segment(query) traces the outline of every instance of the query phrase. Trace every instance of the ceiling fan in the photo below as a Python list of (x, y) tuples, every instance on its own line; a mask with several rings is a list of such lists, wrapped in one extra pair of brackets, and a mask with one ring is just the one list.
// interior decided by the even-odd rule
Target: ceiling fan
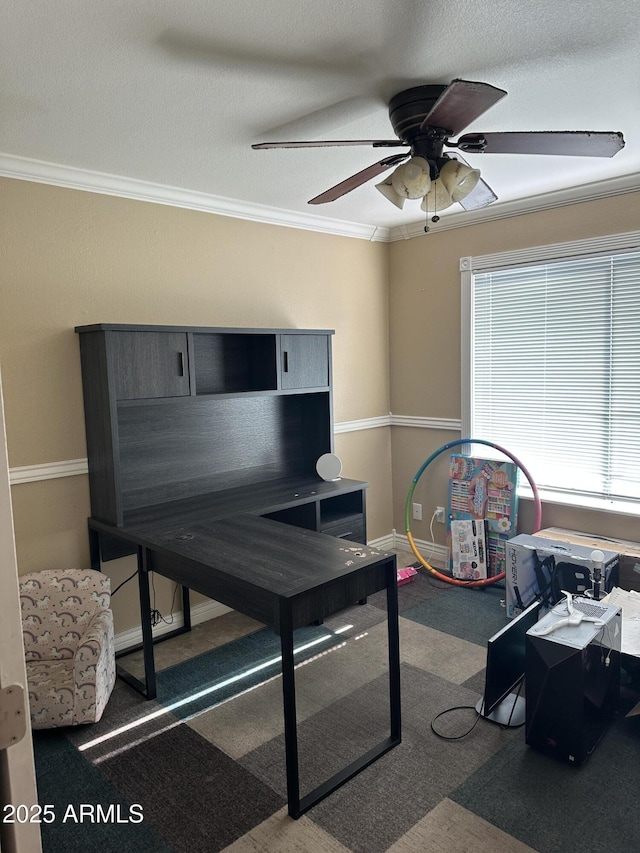
[[(455, 79), (448, 85), (421, 85), (399, 92), (389, 101), (389, 116), (397, 140), (345, 140), (265, 142), (252, 145), (252, 149), (297, 148), (364, 145), (379, 148), (405, 147), (410, 150), (387, 156), (311, 199), (308, 204), (321, 204), (333, 201), (394, 167), (393, 175), (376, 186), (392, 203), (401, 209), (406, 199), (422, 199), (421, 208), (428, 213), (433, 211), (436, 222), (438, 212), (458, 201), (465, 210), (483, 207), (497, 200), (496, 194), (481, 178), (479, 170), (471, 167), (459, 152), (474, 154), (520, 154), (612, 157), (625, 146), (621, 132), (570, 131), (469, 133), (457, 136), (470, 124), (506, 95), (506, 91), (485, 83)], [(445, 148), (458, 149), (450, 153)]]

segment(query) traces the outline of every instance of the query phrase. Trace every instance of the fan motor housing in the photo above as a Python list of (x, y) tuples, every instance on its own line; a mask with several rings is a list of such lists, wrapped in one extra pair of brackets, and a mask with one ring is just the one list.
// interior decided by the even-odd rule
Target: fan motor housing
[(422, 123), (435, 104), (438, 99), (448, 86), (442, 85), (422, 85), (402, 91), (392, 97), (389, 103), (389, 116), (394, 131), (399, 138), (409, 143), (419, 134)]
[(404, 90), (393, 96), (389, 103), (389, 117), (396, 136), (401, 140), (411, 146), (413, 155), (420, 156), (431, 161), (439, 158), (442, 154), (443, 143), (447, 136), (446, 129), (428, 128), (422, 129), (422, 124), (440, 96), (448, 86), (442, 85), (422, 85)]

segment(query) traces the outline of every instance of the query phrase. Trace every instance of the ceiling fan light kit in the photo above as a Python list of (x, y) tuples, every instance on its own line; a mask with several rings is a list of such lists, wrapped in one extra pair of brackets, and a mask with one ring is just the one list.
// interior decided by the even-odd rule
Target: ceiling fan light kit
[[(469, 165), (458, 152), (463, 151), (467, 154), (517, 154), (613, 157), (625, 144), (622, 133), (607, 131), (553, 131), (470, 133), (460, 137), (461, 132), (505, 96), (508, 92), (486, 83), (455, 79), (448, 85), (421, 85), (399, 92), (389, 101), (389, 117), (397, 139), (341, 140), (257, 143), (254, 149), (363, 145), (375, 148), (404, 147), (410, 150), (397, 155), (387, 156), (310, 200), (309, 204), (321, 204), (334, 201), (395, 166), (392, 176), (375, 186), (389, 201), (401, 210), (406, 199), (422, 199), (422, 211), (434, 212), (434, 221), (438, 220), (437, 213), (459, 201), (464, 211), (483, 207), (497, 200), (497, 195), (482, 179), (479, 170)], [(445, 147), (458, 150), (446, 153)]]
[(458, 160), (448, 160), (440, 170), (440, 179), (443, 185), (448, 192), (453, 202), (459, 202), (475, 189), (480, 179), (480, 170), (474, 169)]
[(436, 181), (432, 181), (430, 189), (422, 201), (421, 208), (426, 214), (430, 211), (435, 215), (437, 211), (441, 211), (446, 209), (454, 203), (448, 191), (439, 177)]
[(421, 198), (428, 192), (431, 182), (429, 161), (422, 157), (414, 156), (407, 162), (397, 167), (392, 175), (391, 182), (394, 189), (399, 195), (409, 199), (416, 199)]
[(400, 209), (403, 209), (406, 198), (405, 196), (398, 194), (393, 186), (391, 176), (384, 181), (376, 185), (376, 187), (381, 193), (384, 196), (393, 204)]

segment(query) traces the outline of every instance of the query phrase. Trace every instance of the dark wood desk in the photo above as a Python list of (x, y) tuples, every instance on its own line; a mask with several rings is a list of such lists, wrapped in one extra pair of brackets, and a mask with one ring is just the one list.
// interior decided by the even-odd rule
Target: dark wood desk
[[(137, 549), (142, 631), (145, 667), (145, 693), (149, 699), (156, 696), (149, 594), (148, 571), (155, 571), (187, 588), (200, 592), (273, 628), (281, 637), (286, 768), (289, 814), (295, 819), (401, 741), (398, 611), (395, 556), (347, 541), (250, 514), (207, 520), (205, 512), (172, 514), (165, 506), (154, 520), (152, 511), (139, 519), (139, 524), (118, 528), (90, 518), (89, 525), (93, 568), (100, 568), (100, 537), (115, 538)], [(293, 641), (294, 630), (338, 611), (383, 588), (387, 591), (389, 670), (390, 734), (386, 739), (306, 795), (300, 797)]]
[[(365, 483), (347, 479), (325, 482), (317, 475), (317, 460), (333, 450), (333, 427), (331, 330), (213, 328), (209, 327), (96, 324), (79, 327), (92, 517), (89, 522), (92, 567), (129, 554), (137, 554), (145, 674), (143, 683), (118, 669), (121, 676), (151, 699), (156, 693), (148, 572), (153, 570), (182, 585), (184, 627), (162, 638), (190, 629), (189, 589), (196, 590), (273, 628), (281, 636), (287, 782), (290, 815), (296, 817), (400, 741), (400, 703), (398, 626), (395, 557), (356, 544), (366, 541)], [(299, 790), (292, 631), (339, 610), (382, 588), (387, 589), (390, 680), (390, 737), (302, 799)]]

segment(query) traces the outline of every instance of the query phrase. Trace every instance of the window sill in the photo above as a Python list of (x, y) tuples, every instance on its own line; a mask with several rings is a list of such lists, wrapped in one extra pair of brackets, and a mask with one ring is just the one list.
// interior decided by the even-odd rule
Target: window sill
[[(542, 503), (553, 504), (616, 514), (632, 516), (640, 516), (640, 502), (628, 501), (600, 498), (575, 493), (554, 491), (539, 489), (539, 495)], [(533, 492), (527, 485), (519, 485), (518, 490), (518, 499), (533, 500)]]

